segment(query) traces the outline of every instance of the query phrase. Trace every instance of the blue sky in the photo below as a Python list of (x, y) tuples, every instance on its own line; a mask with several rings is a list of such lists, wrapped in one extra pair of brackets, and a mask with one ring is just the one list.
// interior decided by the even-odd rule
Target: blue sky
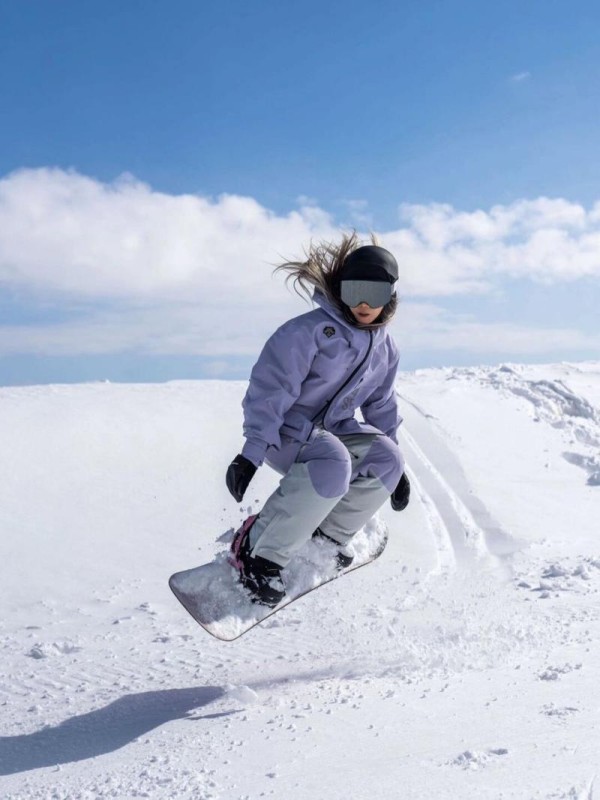
[(401, 317), (395, 329), (406, 367), (509, 361), (546, 361), (597, 357), (600, 246), (598, 239), (600, 109), (600, 7), (594, 2), (303, 2), (115, 2), (0, 2), (0, 384), (100, 379), (155, 380), (177, 377), (244, 377), (266, 335), (289, 314), (306, 310), (270, 280), (270, 266), (280, 253), (297, 255), (312, 236), (333, 235), (342, 228), (375, 229), (407, 264)]

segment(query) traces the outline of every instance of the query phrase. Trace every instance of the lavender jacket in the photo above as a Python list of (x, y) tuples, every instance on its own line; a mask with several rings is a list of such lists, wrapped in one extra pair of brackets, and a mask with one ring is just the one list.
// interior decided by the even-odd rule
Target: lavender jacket
[[(269, 447), (279, 448), (283, 436), (305, 444), (317, 425), (336, 435), (359, 433), (385, 434), (397, 443), (396, 430), (402, 420), (399, 414), (394, 386), (399, 357), (398, 349), (387, 329), (383, 327), (371, 331), (352, 326), (320, 291), (315, 291), (314, 300), (320, 307), (290, 320), (279, 328), (267, 341), (251, 373), (249, 386), (243, 402), (245, 444), (241, 453), (258, 467), (262, 464)], [(365, 422), (361, 423), (353, 416), (360, 407)]]

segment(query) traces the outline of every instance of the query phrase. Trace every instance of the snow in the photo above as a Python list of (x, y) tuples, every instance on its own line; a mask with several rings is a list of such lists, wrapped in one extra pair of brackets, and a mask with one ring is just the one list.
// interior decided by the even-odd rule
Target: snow
[(241, 383), (209, 381), (145, 385), (94, 384), (0, 389), (0, 566), (0, 797), (9, 799), (178, 798), (351, 798), (589, 800), (600, 795), (600, 514), (600, 361), (575, 364), (428, 370), (400, 375), (397, 386), (405, 419), (401, 436), (413, 487), (411, 504), (400, 514), (385, 506), (374, 524), (388, 525), (390, 544), (377, 562), (320, 588), (231, 643), (214, 640), (190, 619), (168, 589), (168, 575), (212, 559), (246, 515), (256, 511), (278, 480), (266, 467), (258, 471), (241, 508), (228, 496), (222, 476), (241, 445)]
[[(170, 577), (169, 585), (182, 604), (207, 631), (221, 640), (228, 641), (234, 640), (274, 613), (273, 607), (252, 602), (249, 593), (239, 584), (238, 575), (229, 562), (230, 549), (233, 536), (221, 536), (219, 541), (225, 540), (225, 547), (211, 562), (179, 572)], [(321, 538), (309, 540), (302, 548), (292, 562), (281, 573), (287, 594), (277, 606), (277, 613), (285, 606), (326, 582), (340, 577), (340, 573), (336, 567), (336, 556), (341, 551), (338, 546)], [(387, 541), (387, 527), (375, 518), (369, 521), (362, 529), (356, 532), (348, 546), (343, 549), (353, 560), (349, 571), (359, 568), (373, 561), (385, 548)], [(281, 581), (278, 577), (272, 584), (278, 589)]]

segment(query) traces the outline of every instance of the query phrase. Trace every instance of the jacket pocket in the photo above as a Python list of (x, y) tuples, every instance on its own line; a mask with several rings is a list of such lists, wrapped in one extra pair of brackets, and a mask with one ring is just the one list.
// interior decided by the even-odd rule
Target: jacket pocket
[(280, 435), (287, 436), (296, 441), (304, 443), (307, 441), (313, 428), (313, 423), (299, 412), (291, 411), (284, 416), (284, 423), (280, 429)]

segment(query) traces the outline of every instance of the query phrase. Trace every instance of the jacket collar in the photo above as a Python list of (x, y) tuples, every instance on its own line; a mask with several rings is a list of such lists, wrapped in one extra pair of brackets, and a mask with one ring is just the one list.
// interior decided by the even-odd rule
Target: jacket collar
[(313, 302), (320, 306), (321, 308), (338, 322), (349, 328), (353, 327), (344, 317), (340, 309), (322, 292), (318, 289), (316, 289), (313, 294)]
[(372, 332), (374, 336), (381, 336), (386, 328), (382, 327), (376, 327), (371, 329), (350, 323), (344, 316), (341, 310), (319, 289), (315, 289), (313, 296), (313, 302), (320, 306), (328, 314), (339, 323), (354, 334), (358, 332)]

